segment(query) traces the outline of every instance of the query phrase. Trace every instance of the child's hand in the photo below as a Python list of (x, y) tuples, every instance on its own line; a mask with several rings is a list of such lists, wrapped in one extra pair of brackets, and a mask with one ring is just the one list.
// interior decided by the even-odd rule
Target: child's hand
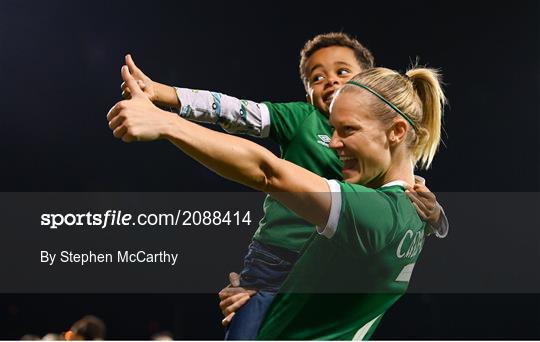
[[(156, 102), (158, 97), (157, 91), (155, 83), (138, 68), (135, 64), (130, 54), (125, 56), (125, 61), (130, 73), (137, 82), (139, 86), (147, 96), (152, 102)], [(125, 81), (121, 85), (122, 93), (122, 97), (126, 99), (131, 99), (131, 94), (130, 90), (127, 86)]]
[(246, 303), (252, 296), (256, 294), (256, 290), (251, 290), (240, 287), (239, 279), (239, 275), (233, 272), (229, 275), (229, 279), (231, 284), (220, 291), (219, 294), (220, 301), (219, 305), (222, 312), (225, 317), (222, 321), (222, 325), (226, 327), (229, 325), (236, 311)]
[(150, 141), (162, 138), (177, 115), (161, 110), (154, 105), (140, 88), (137, 82), (130, 73), (127, 66), (122, 66), (122, 77), (132, 96), (130, 100), (124, 100), (119, 102), (113, 106), (107, 115), (109, 126), (115, 137), (121, 139), (125, 142), (140, 141)]
[(407, 194), (411, 200), (421, 218), (426, 221), (432, 226), (436, 226), (440, 216), (441, 211), (440, 207), (437, 202), (436, 197), (425, 185), (422, 180), (416, 179), (416, 183), (413, 187), (409, 186), (406, 191)]

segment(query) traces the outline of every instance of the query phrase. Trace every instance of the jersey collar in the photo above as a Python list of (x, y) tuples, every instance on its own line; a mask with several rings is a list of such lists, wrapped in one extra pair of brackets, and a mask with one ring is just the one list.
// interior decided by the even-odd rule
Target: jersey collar
[(407, 182), (406, 182), (402, 180), (394, 180), (396, 181), (392, 181), (381, 186), (381, 188), (395, 186), (400, 186), (404, 188), (405, 190), (407, 187)]

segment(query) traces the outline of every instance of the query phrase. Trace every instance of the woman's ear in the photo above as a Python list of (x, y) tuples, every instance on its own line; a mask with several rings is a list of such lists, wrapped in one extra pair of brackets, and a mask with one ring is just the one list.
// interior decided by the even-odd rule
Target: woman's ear
[(395, 145), (400, 143), (405, 140), (407, 134), (408, 128), (408, 124), (404, 121), (406, 120), (398, 120), (393, 123), (388, 132), (388, 138), (391, 145)]

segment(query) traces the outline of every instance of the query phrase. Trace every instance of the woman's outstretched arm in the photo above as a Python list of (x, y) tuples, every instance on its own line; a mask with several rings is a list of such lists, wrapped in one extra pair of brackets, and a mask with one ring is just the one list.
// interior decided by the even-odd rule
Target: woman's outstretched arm
[(248, 140), (211, 130), (183, 119), (177, 115), (160, 109), (153, 105), (130, 74), (125, 65), (122, 69), (122, 77), (130, 89), (131, 99), (118, 102), (108, 113), (107, 118), (114, 136), (126, 142), (165, 139), (169, 140), (185, 153), (221, 176), (269, 194), (308, 221), (321, 227), (325, 226), (330, 212), (331, 198), (326, 180), (311, 172), (277, 157), (270, 151)]

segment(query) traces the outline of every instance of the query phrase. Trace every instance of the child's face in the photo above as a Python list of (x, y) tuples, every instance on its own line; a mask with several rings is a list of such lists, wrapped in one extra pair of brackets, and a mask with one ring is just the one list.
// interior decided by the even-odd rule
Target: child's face
[(330, 104), (334, 94), (340, 86), (362, 71), (362, 68), (356, 60), (353, 50), (347, 47), (339, 46), (329, 46), (316, 51), (307, 61), (307, 72), (309, 92), (308, 99), (314, 106), (324, 113), (328, 114)]

